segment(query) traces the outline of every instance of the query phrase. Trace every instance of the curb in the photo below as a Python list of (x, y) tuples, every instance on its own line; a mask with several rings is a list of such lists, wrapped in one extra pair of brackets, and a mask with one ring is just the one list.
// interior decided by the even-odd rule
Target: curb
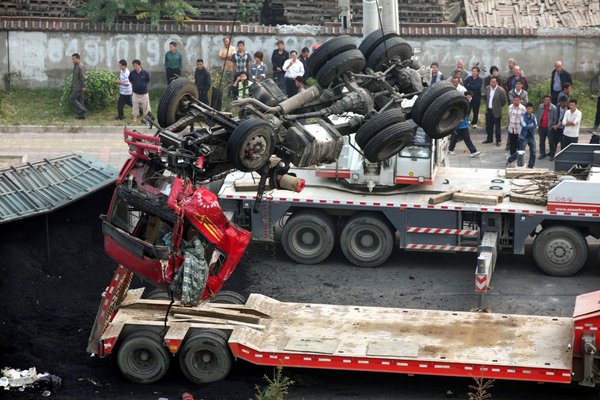
[(120, 126), (43, 126), (21, 125), (0, 125), (0, 133), (5, 134), (30, 133), (64, 133), (83, 134), (88, 133), (92, 134), (103, 133), (122, 133), (125, 126), (126, 127), (138, 129), (147, 128), (147, 125), (126, 126), (128, 125)]

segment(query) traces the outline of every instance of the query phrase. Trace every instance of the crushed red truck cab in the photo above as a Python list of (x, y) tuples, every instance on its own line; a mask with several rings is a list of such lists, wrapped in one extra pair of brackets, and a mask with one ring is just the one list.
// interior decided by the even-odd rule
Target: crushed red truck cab
[(190, 180), (179, 178), (155, 163), (144, 161), (144, 153), (132, 153), (132, 157), (121, 170), (108, 212), (103, 223), (104, 245), (107, 254), (120, 264), (131, 270), (156, 287), (167, 291), (184, 259), (182, 247), (197, 237), (205, 244), (205, 257), (209, 270), (206, 282), (199, 282), (204, 290), (200, 298), (205, 299), (215, 295), (234, 270), (250, 241), (250, 233), (232, 224), (223, 213), (215, 194)]

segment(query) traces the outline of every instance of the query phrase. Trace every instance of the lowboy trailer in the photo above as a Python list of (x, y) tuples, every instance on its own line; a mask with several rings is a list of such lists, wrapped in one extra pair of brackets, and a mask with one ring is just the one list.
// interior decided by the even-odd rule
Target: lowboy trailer
[(240, 298), (230, 293), (229, 300), (222, 303), (206, 303), (193, 307), (182, 307), (178, 301), (141, 299), (144, 288), (127, 290), (132, 273), (123, 267), (119, 267), (104, 294), (97, 320), (105, 323), (97, 324), (89, 342), (88, 351), (105, 358), (116, 353), (118, 366), (127, 378), (137, 383), (153, 383), (164, 377), (172, 360), (177, 359), (183, 374), (194, 383), (205, 383), (219, 381), (228, 375), (234, 359), (241, 359), (257, 365), (430, 375), (559, 383), (577, 382), (581, 385), (595, 386), (594, 370), (598, 367), (597, 347), (600, 322), (600, 291), (577, 296), (573, 318), (469, 312), (462, 312), (281, 302), (260, 294), (251, 294), (245, 303), (232, 300)]

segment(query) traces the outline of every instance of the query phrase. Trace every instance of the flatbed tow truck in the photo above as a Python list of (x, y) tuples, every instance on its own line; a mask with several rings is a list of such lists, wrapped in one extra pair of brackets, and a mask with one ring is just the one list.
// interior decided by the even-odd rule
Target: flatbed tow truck
[(127, 378), (137, 383), (151, 383), (160, 380), (166, 373), (172, 360), (177, 359), (184, 375), (194, 383), (206, 383), (222, 380), (228, 375), (234, 359), (240, 359), (256, 365), (462, 377), (560, 383), (577, 382), (581, 385), (596, 386), (595, 368), (599, 365), (596, 353), (600, 323), (600, 291), (578, 296), (572, 318), (484, 313), (281, 302), (259, 294), (251, 294), (244, 304), (223, 304), (208, 302), (192, 307), (182, 307), (178, 301), (141, 299), (144, 288), (127, 290), (132, 273), (120, 266), (103, 296), (103, 311), (112, 316), (96, 337), (90, 337), (88, 351), (103, 357), (116, 353), (118, 366)]

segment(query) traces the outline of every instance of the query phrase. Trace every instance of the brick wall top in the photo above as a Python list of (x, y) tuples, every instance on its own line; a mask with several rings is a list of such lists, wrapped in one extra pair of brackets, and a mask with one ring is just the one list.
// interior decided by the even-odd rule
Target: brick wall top
[[(290, 25), (280, 26), (251, 25), (221, 21), (189, 21), (183, 22), (163, 21), (158, 25), (154, 26), (147, 24), (128, 22), (116, 23), (111, 25), (104, 23), (95, 23), (88, 19), (60, 18), (42, 18), (0, 17), (0, 31), (44, 31), (67, 32), (87, 32), (154, 33), (223, 34), (229, 33), (238, 34), (274, 35), (283, 34), (322, 36), (338, 35), (346, 33), (355, 36), (362, 36), (362, 27), (356, 23), (350, 30), (342, 29), (338, 24), (328, 23), (304, 31), (301, 27), (297, 29)], [(401, 29), (401, 36), (412, 37), (442, 36), (461, 37), (503, 37), (526, 36), (539, 36), (536, 28), (497, 28), (475, 27), (458, 27), (453, 24), (402, 24)]]

